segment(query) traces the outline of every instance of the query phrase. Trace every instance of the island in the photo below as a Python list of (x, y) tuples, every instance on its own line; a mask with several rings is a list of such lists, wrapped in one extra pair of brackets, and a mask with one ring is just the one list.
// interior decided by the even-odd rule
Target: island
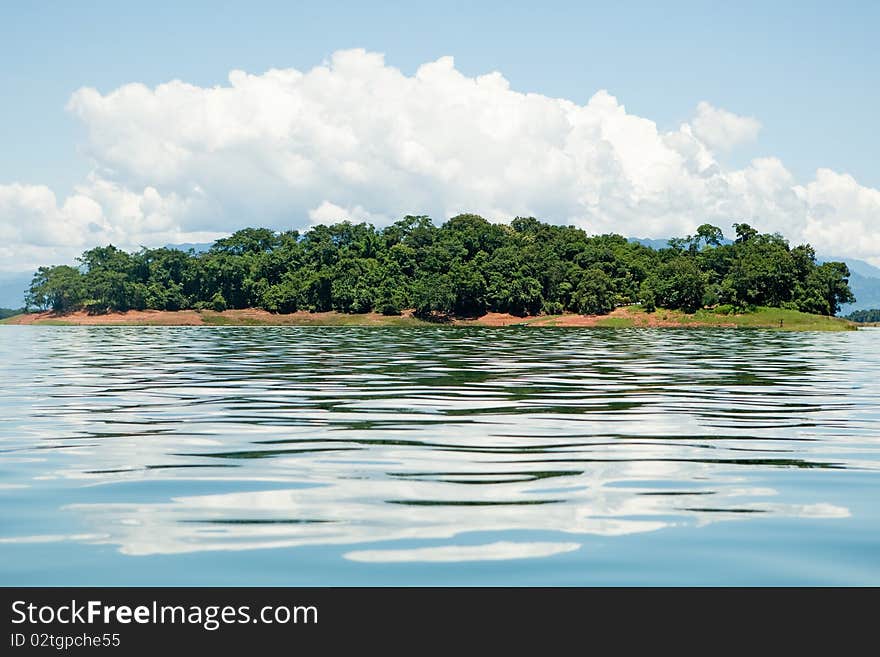
[(615, 234), (591, 236), (579, 227), (544, 223), (532, 217), (517, 217), (508, 224), (494, 223), (474, 214), (461, 214), (438, 226), (425, 216), (408, 216), (382, 229), (366, 223), (317, 224), (306, 231), (244, 228), (199, 252), (165, 247), (128, 252), (109, 244), (85, 251), (76, 264), (39, 267), (25, 297), (25, 312), (2, 320), (6, 324), (305, 325), (388, 325), (666, 327), (756, 327), (780, 329), (848, 330), (856, 323), (835, 317), (841, 304), (854, 301), (847, 266), (841, 262), (818, 263), (809, 243), (792, 247), (782, 235), (761, 233), (746, 223), (734, 223), (735, 238), (727, 241), (719, 227), (703, 223), (693, 235), (670, 239), (667, 248), (656, 249)]

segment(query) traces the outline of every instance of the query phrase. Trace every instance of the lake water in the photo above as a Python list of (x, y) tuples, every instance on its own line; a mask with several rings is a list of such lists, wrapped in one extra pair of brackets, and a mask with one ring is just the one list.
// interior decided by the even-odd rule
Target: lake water
[(880, 331), (797, 333), (733, 330), (235, 327), (2, 327), (0, 333), (0, 585), (333, 585), (880, 584)]

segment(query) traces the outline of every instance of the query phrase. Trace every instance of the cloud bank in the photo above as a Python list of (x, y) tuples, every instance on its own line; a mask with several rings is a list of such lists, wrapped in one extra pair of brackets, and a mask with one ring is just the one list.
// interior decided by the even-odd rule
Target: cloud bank
[(820, 168), (813, 180), (798, 182), (777, 157), (754, 158), (744, 169), (726, 169), (716, 156), (757, 138), (761, 123), (702, 102), (691, 120), (670, 131), (661, 131), (653, 121), (627, 112), (625, 106), (607, 91), (597, 91), (586, 104), (513, 90), (499, 72), (470, 78), (456, 69), (450, 56), (423, 65), (411, 77), (386, 64), (382, 55), (359, 50), (337, 51), (329, 61), (304, 73), (295, 69), (271, 70), (259, 76), (232, 70), (228, 85), (205, 88), (177, 80), (151, 88), (133, 82), (104, 95), (87, 87), (73, 93), (67, 108), (87, 129), (86, 151), (94, 161), (94, 171), (70, 197), (60, 200), (47, 186), (0, 183), (0, 254), (6, 270), (68, 259), (86, 247), (110, 241), (125, 248), (207, 240), (248, 225), (296, 228), (347, 218), (383, 225), (407, 213), (429, 213), (438, 221), (465, 210), (496, 220), (531, 214), (549, 222), (577, 224), (592, 233), (612, 232), (652, 238), (683, 234), (708, 221), (728, 230), (732, 221), (746, 221), (763, 230), (780, 231), (793, 242), (810, 241), (819, 251), (867, 259), (880, 266), (880, 191), (862, 186), (847, 174)]

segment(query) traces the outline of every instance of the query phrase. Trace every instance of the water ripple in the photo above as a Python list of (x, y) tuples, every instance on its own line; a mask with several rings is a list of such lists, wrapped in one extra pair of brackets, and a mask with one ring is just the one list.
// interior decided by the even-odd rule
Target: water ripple
[[(796, 519), (832, 524), (850, 519), (861, 500), (802, 479), (811, 470), (856, 480), (856, 473), (874, 476), (879, 466), (880, 332), (802, 334), (755, 331), (548, 330), (437, 328), (404, 329), (263, 327), (3, 327), (0, 333), (3, 384), (0, 401), (0, 495), (13, 511), (0, 530), (0, 545), (56, 542), (113, 547), (125, 555), (167, 555), (313, 546), (348, 546), (339, 558), (358, 563), (437, 562), (572, 558), (591, 537), (618, 537), (676, 528), (703, 528), (724, 520), (779, 522)], [(497, 540), (475, 545), (461, 539), (488, 532)], [(380, 542), (379, 550), (351, 547)]]

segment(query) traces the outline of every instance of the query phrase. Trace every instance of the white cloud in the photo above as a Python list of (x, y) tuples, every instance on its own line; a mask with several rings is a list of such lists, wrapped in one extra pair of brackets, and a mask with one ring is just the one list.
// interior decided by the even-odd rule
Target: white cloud
[(752, 141), (756, 139), (761, 127), (760, 122), (754, 118), (740, 116), (726, 110), (715, 107), (705, 101), (698, 103), (697, 113), (692, 123), (694, 134), (710, 147), (720, 150), (727, 150), (743, 143)]
[(820, 169), (815, 179), (805, 186), (796, 188), (796, 193), (810, 208), (803, 230), (804, 238), (826, 253), (838, 253), (861, 255), (880, 267), (880, 190), (865, 187), (858, 184), (851, 175), (837, 173), (828, 169)]
[(365, 222), (377, 224), (387, 223), (387, 218), (381, 215), (375, 215), (369, 212), (359, 205), (352, 207), (344, 208), (325, 200), (318, 206), (308, 211), (308, 217), (314, 223), (330, 224), (341, 221), (348, 220), (356, 222)]
[(9, 265), (31, 266), (49, 248), (72, 251), (109, 239), (122, 246), (196, 240), (253, 224), (296, 229), (346, 216), (382, 225), (407, 213), (426, 213), (440, 220), (462, 211), (474, 211), (495, 220), (530, 214), (548, 221), (581, 225), (589, 231), (655, 237), (686, 233), (708, 220), (729, 231), (732, 221), (748, 221), (762, 230), (780, 231), (794, 242), (811, 240), (820, 251), (880, 261), (880, 235), (874, 225), (880, 213), (880, 193), (840, 173), (820, 169), (814, 181), (798, 182), (777, 158), (758, 158), (741, 170), (726, 169), (714, 154), (757, 137), (760, 123), (701, 102), (693, 120), (672, 131), (661, 131), (652, 120), (631, 114), (613, 95), (600, 90), (585, 104), (513, 90), (499, 72), (470, 78), (456, 69), (450, 56), (425, 64), (410, 77), (387, 65), (379, 54), (352, 49), (335, 53), (329, 62), (308, 71), (271, 70), (259, 75), (231, 71), (228, 84), (207, 88), (174, 81), (153, 88), (131, 83), (104, 95), (86, 87), (73, 94), (67, 107), (88, 129), (86, 149), (96, 163), (91, 178), (62, 203), (46, 187), (0, 186), (0, 231)]
[(213, 240), (226, 232), (186, 228), (187, 218), (197, 210), (206, 211), (207, 203), (196, 197), (182, 199), (173, 193), (163, 197), (154, 187), (145, 187), (139, 192), (134, 192), (113, 182), (93, 176), (85, 184), (76, 188), (75, 192), (60, 205), (51, 189), (42, 185), (0, 185), (0, 271), (32, 270), (43, 264), (71, 263), (84, 250), (100, 244), (112, 243), (124, 248), (135, 250), (141, 246)]

